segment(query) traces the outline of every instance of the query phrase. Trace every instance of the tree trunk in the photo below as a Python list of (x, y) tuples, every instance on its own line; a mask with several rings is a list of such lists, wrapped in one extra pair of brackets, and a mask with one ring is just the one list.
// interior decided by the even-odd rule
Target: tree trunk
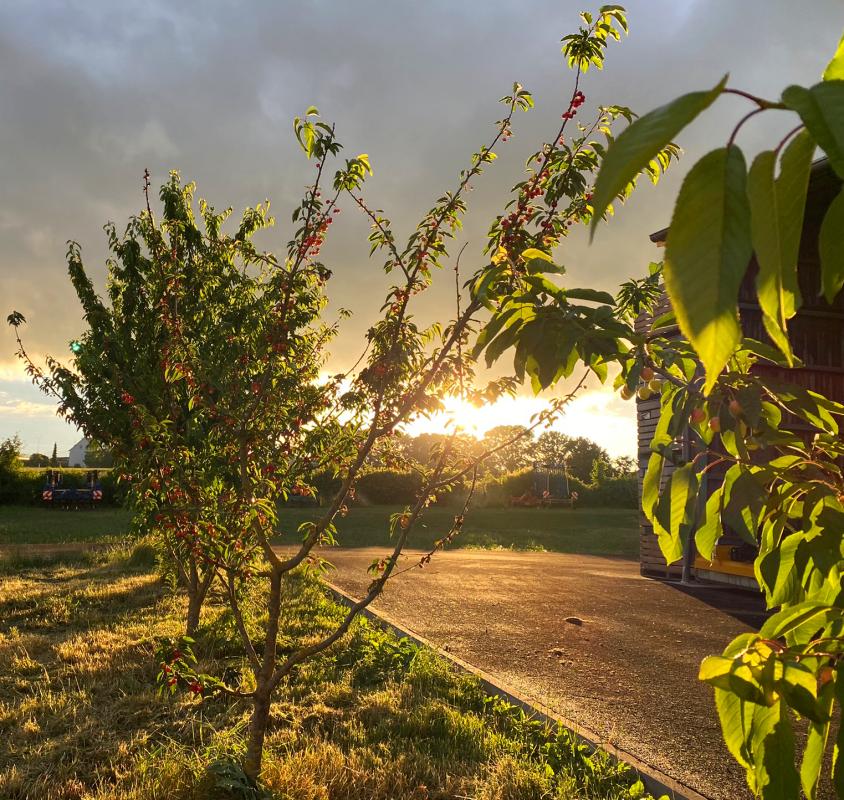
[(199, 587), (189, 587), (188, 594), (189, 601), (186, 624), (186, 635), (192, 637), (199, 624), (201, 610), (203, 602), (204, 596)]
[(248, 737), (247, 748), (244, 763), (244, 774), (257, 785), (261, 771), (264, 742), (268, 724), (270, 708), (270, 694), (269, 687), (258, 687), (253, 698), (253, 708), (248, 730)]
[(209, 567), (203, 576), (199, 569), (195, 558), (191, 557), (189, 561), (189, 572), (182, 572), (181, 576), (189, 601), (186, 625), (186, 636), (192, 636), (199, 625), (201, 610), (214, 578), (214, 572)]
[(244, 762), (244, 772), (248, 778), (257, 784), (260, 776), (264, 743), (272, 700), (273, 684), (277, 655), (277, 645), (281, 599), (282, 573), (274, 568), (271, 574), (267, 609), (268, 619), (263, 657), (260, 668), (255, 674), (256, 686), (253, 698), (253, 708), (249, 726), (247, 750)]

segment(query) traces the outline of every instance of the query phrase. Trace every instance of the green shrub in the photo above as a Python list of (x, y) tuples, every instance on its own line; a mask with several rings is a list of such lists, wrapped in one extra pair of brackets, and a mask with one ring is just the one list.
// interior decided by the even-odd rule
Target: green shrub
[[(577, 505), (583, 507), (638, 508), (638, 493), (637, 476), (631, 475), (614, 478), (607, 478), (598, 484), (585, 483), (574, 477), (569, 477), (569, 492), (578, 494)], [(534, 489), (534, 475), (532, 469), (524, 469), (497, 477), (490, 477), (483, 484), (477, 494), (478, 503), (489, 507), (506, 506), (512, 497), (518, 497)]]
[(413, 472), (404, 472), (389, 470), (375, 470), (361, 477), (357, 485), (357, 493), (363, 501), (378, 505), (403, 505), (413, 503), (422, 487), (422, 480), (420, 474)]
[(319, 499), (321, 504), (325, 504), (336, 494), (340, 487), (341, 483), (340, 479), (331, 473), (326, 471), (318, 474), (314, 477), (313, 482), (314, 486), (317, 490)]
[(495, 477), (490, 477), (485, 480), (478, 494), (478, 499), (481, 504), (492, 507), (506, 506), (512, 497), (520, 496), (533, 489), (534, 484), (533, 469), (527, 468)]
[[(636, 475), (604, 479), (600, 484), (582, 484), (578, 481), (570, 480), (572, 491), (578, 491), (578, 504), (585, 507), (632, 508), (638, 508), (638, 481)], [(579, 484), (581, 488), (576, 488), (575, 483)]]
[(158, 559), (158, 553), (154, 543), (151, 539), (147, 538), (136, 543), (132, 549), (127, 560), (127, 566), (135, 568), (144, 568), (151, 569), (156, 566)]

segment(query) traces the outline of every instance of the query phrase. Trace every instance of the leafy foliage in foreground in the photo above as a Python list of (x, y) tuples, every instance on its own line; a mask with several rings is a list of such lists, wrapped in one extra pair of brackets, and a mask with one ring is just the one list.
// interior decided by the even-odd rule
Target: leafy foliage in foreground
[[(555, 384), (583, 362), (602, 378), (611, 363), (621, 367), (616, 383), (624, 398), (661, 395), (661, 411), (643, 481), (642, 504), (669, 564), (692, 554), (691, 541), (708, 560), (725, 528), (738, 533), (758, 549), (754, 573), (774, 615), (759, 633), (740, 636), (719, 656), (703, 661), (700, 678), (713, 685), (726, 744), (745, 770), (751, 791), (767, 800), (816, 796), (825, 763), (831, 764), (831, 780), (839, 797), (844, 797), (844, 725), (832, 726), (844, 699), (844, 548), (844, 480), (840, 426), (844, 405), (807, 388), (769, 377), (803, 366), (793, 351), (787, 324), (802, 305), (797, 266), (813, 154), (819, 148), (840, 180), (844, 177), (844, 54), (840, 46), (820, 84), (785, 88), (779, 100), (767, 100), (727, 86), (726, 77), (713, 88), (683, 96), (632, 122), (609, 148), (596, 179), (590, 208), (576, 220), (595, 227), (638, 172), (659, 155), (666, 143), (724, 94), (740, 95), (752, 105), (724, 146), (711, 151), (690, 168), (679, 192), (667, 238), (664, 262), (648, 278), (630, 283), (588, 316), (570, 303), (571, 294), (534, 278), (534, 273), (560, 271), (547, 252), (524, 248), (487, 273), (502, 269), (519, 290), (486, 295), (495, 313), (477, 343), (491, 362), (512, 345), (517, 377), (529, 377), (536, 390)], [(823, 294), (832, 303), (844, 287), (843, 189), (827, 209), (818, 240)], [(774, 109), (792, 114), (797, 124), (774, 148), (758, 154), (749, 167), (736, 140), (746, 119)], [(737, 298), (754, 253), (759, 267), (755, 290), (769, 342), (743, 338)], [(643, 333), (633, 329), (635, 315), (654, 308), (661, 273), (673, 309)], [(709, 494), (706, 475), (716, 467), (726, 469), (722, 486)], [(799, 718), (809, 729), (798, 756), (794, 725)], [(675, 321), (684, 336), (669, 333)]]
[[(476, 681), (457, 675), (432, 654), (361, 622), (353, 628), (347, 650), (304, 665), (296, 682), (283, 688), (269, 735), (263, 792), (255, 790), (237, 763), (244, 750), (247, 710), (241, 700), (180, 695), (162, 702), (154, 696), (152, 655), (160, 638), (180, 635), (183, 609), (153, 574), (113, 559), (84, 566), (64, 566), (2, 574), (0, 586), (0, 725), (5, 737), (0, 759), (0, 795), (11, 800), (150, 800), (164, 796), (173, 800), (339, 799), (350, 800), (416, 799), (460, 795), (496, 800), (582, 797), (586, 800), (632, 800), (646, 797), (635, 778), (600, 753), (590, 756), (563, 731), (549, 730), (508, 704), (484, 697)], [(285, 606), (285, 626), (293, 642), (323, 635), (344, 613), (325, 598), (316, 583), (299, 575), (295, 603)], [(237, 635), (224, 605), (214, 600), (206, 605), (195, 650), (202, 669), (237, 668)]]

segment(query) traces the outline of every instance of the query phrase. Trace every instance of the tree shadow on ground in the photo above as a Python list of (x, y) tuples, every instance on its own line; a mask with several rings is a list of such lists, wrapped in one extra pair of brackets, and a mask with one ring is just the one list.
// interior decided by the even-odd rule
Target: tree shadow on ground
[(772, 612), (766, 609), (764, 598), (761, 591), (735, 586), (723, 586), (711, 583), (698, 581), (690, 584), (667, 580), (663, 582), (672, 588), (743, 623), (754, 630), (758, 630)]

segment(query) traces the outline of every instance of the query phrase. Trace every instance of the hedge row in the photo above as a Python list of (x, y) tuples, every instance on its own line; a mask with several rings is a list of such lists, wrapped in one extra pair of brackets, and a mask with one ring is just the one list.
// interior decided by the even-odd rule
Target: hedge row
[[(376, 470), (365, 474), (359, 479), (356, 492), (357, 502), (363, 505), (408, 505), (415, 500), (423, 482), (419, 473), (388, 470)], [(606, 479), (598, 485), (586, 484), (574, 478), (569, 479), (569, 490), (578, 494), (578, 506), (590, 507), (636, 508), (639, 501), (636, 476)], [(46, 472), (43, 468), (21, 468), (10, 473), (0, 472), (0, 504), (29, 504), (39, 502)], [(506, 506), (512, 497), (521, 495), (533, 489), (533, 470), (527, 469), (495, 478), (488, 478), (476, 489), (475, 502), (489, 507)], [(120, 505), (125, 497), (125, 485), (116, 484), (116, 473), (106, 468), (98, 471), (106, 504)], [(324, 504), (339, 488), (339, 480), (325, 473), (314, 480), (321, 500)], [(84, 486), (87, 468), (67, 468), (62, 470), (64, 485), (70, 487)], [(456, 490), (450, 495), (441, 495), (441, 503), (461, 503), (465, 497), (465, 491)]]
[[(569, 491), (578, 495), (577, 506), (588, 507), (638, 508), (638, 485), (636, 475), (606, 479), (599, 484), (587, 484), (573, 477), (569, 477)], [(495, 478), (488, 478), (481, 487), (479, 500), (487, 506), (506, 506), (512, 497), (517, 497), (533, 490), (534, 486), (533, 470), (526, 469)]]
[[(360, 503), (366, 505), (407, 505), (414, 501), (421, 487), (421, 478), (418, 473), (387, 470), (376, 470), (368, 473), (360, 478), (357, 485), (357, 498)], [(638, 489), (636, 475), (606, 479), (599, 484), (587, 484), (573, 477), (569, 479), (569, 490), (578, 494), (578, 506), (587, 507), (638, 508)], [(511, 497), (520, 496), (534, 488), (533, 472), (530, 468), (495, 478), (488, 478), (476, 488), (474, 502), (488, 507), (507, 506)], [(339, 480), (324, 475), (315, 481), (323, 503), (339, 489)], [(440, 497), (440, 503), (463, 503), (466, 493), (465, 488)]]
[[(356, 486), (356, 503), (363, 505), (407, 505), (414, 501), (422, 487), (422, 479), (418, 473), (392, 470), (375, 470), (360, 476)], [(340, 480), (328, 474), (323, 474), (316, 477), (314, 482), (319, 494), (321, 502), (326, 503), (340, 488)]]
[[(40, 502), (41, 493), (45, 483), (46, 468), (23, 467), (10, 472), (0, 471), (0, 504), (26, 505)], [(100, 485), (103, 491), (103, 503), (111, 505), (121, 505), (125, 497), (125, 486), (116, 484), (117, 474), (108, 469), (98, 469)], [(65, 468), (60, 470), (63, 476), (63, 486), (69, 488), (85, 487), (86, 476), (89, 470), (85, 468)]]

